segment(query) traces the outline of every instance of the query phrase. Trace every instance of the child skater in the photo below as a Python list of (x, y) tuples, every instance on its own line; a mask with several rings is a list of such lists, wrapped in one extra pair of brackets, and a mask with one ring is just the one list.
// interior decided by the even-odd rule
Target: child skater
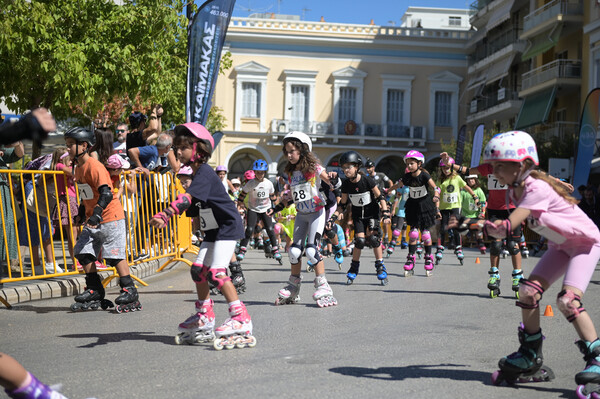
[[(411, 150), (404, 156), (404, 161), (409, 172), (405, 174), (398, 183), (400, 187), (409, 186), (409, 197), (406, 202), (405, 207), (406, 222), (410, 226), (409, 239), (409, 253), (404, 267), (405, 271), (405, 276), (410, 276), (414, 274), (414, 268), (416, 259), (415, 254), (417, 250), (417, 241), (419, 237), (419, 229), (421, 233), (421, 239), (424, 244), (425, 250), (425, 262), (424, 266), (427, 277), (431, 276), (434, 268), (433, 257), (431, 253), (432, 240), (429, 228), (435, 224), (436, 217), (439, 217), (439, 212), (435, 204), (439, 202), (440, 195), (440, 191), (431, 177), (422, 167), (425, 159), (423, 154), (415, 150)], [(435, 191), (432, 199), (428, 192), (428, 186)]]
[[(179, 215), (188, 210), (187, 215), (200, 217), (205, 236), (196, 259), (191, 268), (191, 276), (196, 285), (198, 299), (195, 304), (196, 312), (178, 326), (180, 333), (175, 340), (177, 344), (214, 341), (214, 349), (253, 346), (257, 343), (252, 333), (252, 322), (244, 304), (239, 300), (236, 290), (226, 270), (235, 249), (237, 239), (243, 237), (244, 231), (239, 213), (216, 173), (207, 163), (214, 149), (213, 138), (206, 128), (198, 123), (191, 122), (176, 126), (174, 143), (178, 160), (185, 166), (190, 166), (194, 172), (193, 180), (185, 194), (179, 194), (170, 206), (152, 218), (149, 224), (158, 228), (164, 228), (172, 215)], [(210, 296), (208, 279), (212, 280), (228, 302), (230, 317), (213, 332), (215, 316), (213, 309), (214, 303)]]
[(585, 384), (600, 384), (600, 341), (590, 316), (583, 307), (582, 298), (600, 258), (600, 233), (594, 224), (577, 205), (577, 200), (570, 196), (560, 182), (543, 172), (534, 170), (539, 163), (535, 142), (529, 134), (517, 130), (495, 135), (484, 148), (484, 161), (492, 165), (494, 175), (500, 183), (508, 186), (508, 194), (517, 207), (506, 220), (480, 222), (473, 224), (468, 219), (459, 224), (463, 227), (483, 229), (488, 235), (499, 238), (510, 236), (526, 219), (530, 228), (549, 240), (548, 251), (544, 254), (527, 279), (521, 280), (517, 305), (522, 308), (522, 322), (519, 332), (520, 349), (499, 361), (500, 370), (492, 375), (495, 385), (504, 380), (511, 382), (523, 376), (533, 380), (546, 380), (552, 378), (551, 372), (543, 366), (542, 345), (544, 337), (541, 332), (539, 303), (544, 292), (563, 275), (562, 289), (557, 297), (557, 306), (575, 329), (580, 339), (576, 344), (584, 356), (586, 368), (574, 376), (578, 385), (577, 394), (579, 398), (597, 397), (600, 392), (597, 387), (593, 394)]
[[(402, 250), (408, 247), (405, 237), (406, 233), (405, 212), (405, 204), (409, 194), (409, 187), (404, 186), (395, 190), (394, 199), (392, 207), (392, 221), (391, 225), (392, 233), (392, 239), (386, 251), (387, 253), (387, 257), (390, 257), (393, 253), (396, 245), (398, 245), (398, 238), (401, 237), (400, 244)], [(407, 169), (406, 173), (408, 173)]]
[[(329, 179), (326, 171), (312, 152), (312, 140), (303, 132), (290, 132), (283, 138), (283, 151), (288, 161), (285, 167), (285, 172), (288, 176), (293, 201), (296, 206), (297, 214), (295, 220), (292, 243), (288, 252), (291, 264), (291, 274), (287, 286), (279, 291), (275, 305), (294, 303), (299, 302), (299, 293), (301, 281), (302, 254), (306, 243), (306, 256), (313, 266), (316, 276), (314, 282), (315, 290), (313, 297), (319, 307), (324, 307), (337, 305), (337, 301), (333, 296), (333, 292), (326, 279), (324, 265), (318, 246), (321, 240), (325, 224), (325, 213), (326, 199), (321, 191), (321, 179), (329, 184)], [(269, 214), (278, 213), (288, 204), (281, 203), (269, 210)]]
[[(443, 160), (439, 161), (439, 182), (438, 186), (441, 190), (440, 195), (439, 207), (441, 215), (441, 223), (439, 233), (439, 245), (436, 252), (436, 265), (442, 259), (443, 255), (445, 241), (448, 230), (447, 228), (448, 220), (452, 214), (456, 217), (460, 216), (461, 204), (461, 189), (465, 190), (470, 194), (476, 205), (479, 205), (479, 198), (467, 184), (452, 168), (454, 161), (451, 157), (448, 163)], [(450, 238), (451, 242), (455, 248), (454, 252), (462, 266), (464, 255), (462, 250), (460, 234), (454, 231), (450, 230), (452, 234)]]
[(384, 285), (388, 284), (387, 273), (383, 260), (383, 252), (381, 244), (382, 234), (379, 218), (380, 208), (384, 225), (390, 224), (391, 220), (390, 214), (385, 197), (380, 191), (373, 179), (359, 172), (362, 162), (361, 156), (356, 151), (347, 151), (340, 156), (339, 163), (346, 177), (342, 182), (341, 191), (340, 210), (336, 210), (328, 221), (329, 227), (333, 226), (339, 215), (347, 207), (349, 198), (352, 205), (352, 216), (354, 228), (355, 246), (352, 256), (352, 262), (347, 274), (347, 284), (352, 284), (358, 274), (362, 249), (366, 246), (372, 248), (375, 256), (375, 267), (378, 280)]
[[(479, 181), (478, 176), (473, 174), (466, 176), (466, 182), (479, 199), (479, 205), (476, 204), (473, 196), (466, 192), (465, 190), (461, 191), (462, 200), (461, 205), (461, 215), (467, 218), (483, 218), (485, 214), (486, 200), (485, 194), (479, 185)], [(486, 253), (486, 248), (483, 239), (483, 232), (473, 232), (476, 236), (478, 247), (482, 255)]]
[(273, 183), (264, 177), (268, 168), (266, 161), (259, 159), (253, 163), (254, 178), (248, 181), (242, 188), (237, 200), (239, 209), (244, 207), (244, 200), (248, 195), (248, 210), (246, 220), (245, 236), (240, 243), (240, 250), (237, 259), (241, 261), (244, 257), (247, 250), (247, 246), (254, 232), (257, 221), (262, 221), (268, 236), (268, 242), (264, 243), (264, 248), (265, 256), (274, 258), (280, 262), (282, 257), (279, 251), (273, 227), (273, 218), (267, 214), (267, 210), (271, 209), (271, 201), (277, 200)]
[(85, 221), (74, 248), (74, 254), (85, 272), (86, 290), (74, 298), (76, 302), (70, 308), (74, 310), (101, 307), (105, 309), (113, 306), (111, 302), (104, 299), (105, 291), (95, 266), (101, 252), (108, 265), (115, 267), (119, 275), (120, 294), (115, 301), (117, 305), (116, 309), (117, 313), (141, 310), (142, 306), (138, 300), (138, 293), (130, 274), (129, 267), (126, 257), (126, 227), (124, 210), (118, 198), (113, 195), (113, 186), (109, 173), (103, 164), (89, 155), (88, 151), (94, 142), (94, 133), (80, 127), (74, 127), (65, 132), (64, 136), (69, 155), (76, 166), (75, 175), (80, 195), (81, 203), (77, 218), (79, 222)]

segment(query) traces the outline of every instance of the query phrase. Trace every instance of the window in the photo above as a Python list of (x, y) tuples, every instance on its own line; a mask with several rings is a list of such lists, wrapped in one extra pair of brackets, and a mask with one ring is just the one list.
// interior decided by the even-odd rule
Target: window
[(462, 23), (461, 18), (461, 17), (454, 16), (450, 16), (449, 19), (449, 26), (458, 27), (460, 27)]
[(452, 122), (451, 115), (451, 102), (452, 92), (447, 92), (437, 91), (435, 94), (435, 126), (444, 127), (450, 127)]
[(291, 125), (291, 130), (308, 131), (309, 112), (309, 99), (310, 87), (306, 85), (291, 85)]
[(403, 123), (404, 94), (404, 91), (396, 89), (389, 89), (387, 93), (387, 118), (386, 123), (389, 125), (401, 126)]
[(350, 120), (356, 121), (356, 99), (357, 89), (350, 87), (341, 87), (339, 90), (339, 115), (338, 120), (343, 124)]
[(260, 118), (260, 103), (261, 87), (260, 83), (250, 82), (243, 82), (242, 85), (242, 117), (249, 118)]

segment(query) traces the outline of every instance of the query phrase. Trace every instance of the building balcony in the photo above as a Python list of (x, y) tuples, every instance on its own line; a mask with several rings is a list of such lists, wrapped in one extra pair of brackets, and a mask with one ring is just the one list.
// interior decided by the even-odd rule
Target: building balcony
[(471, 64), (469, 67), (469, 73), (478, 69), (488, 64), (494, 54), (508, 48), (510, 51), (521, 52), (524, 50), (526, 42), (519, 39), (521, 32), (519, 29), (509, 29), (492, 35), (488, 35), (488, 44), (478, 46), (471, 55)]
[(583, 2), (580, 0), (555, 0), (535, 10), (524, 17), (523, 26), (523, 31), (521, 35), (521, 39), (526, 39), (531, 38), (553, 27), (558, 23), (565, 22), (583, 22)]
[(581, 86), (582, 63), (581, 60), (573, 60), (559, 59), (539, 67), (523, 74), (522, 76), (520, 96), (525, 97), (532, 94), (549, 88), (555, 86)]
[(548, 124), (541, 124), (530, 127), (528, 131), (535, 139), (538, 142), (544, 142), (551, 141), (554, 137), (564, 142), (569, 137), (577, 137), (579, 127), (579, 123), (575, 122), (570, 122), (561, 121)]
[(323, 146), (344, 148), (354, 145), (358, 145), (384, 149), (395, 148), (424, 148), (426, 141), (426, 128), (422, 126), (408, 126), (397, 124), (376, 124), (360, 123), (356, 124), (356, 128), (352, 134), (345, 134), (345, 123), (338, 123), (311, 121), (293, 121), (282, 119), (273, 119), (271, 123), (271, 134), (277, 141), (291, 131), (301, 131), (309, 135), (316, 146)]
[(496, 91), (472, 100), (470, 104), (469, 114), (467, 117), (467, 124), (488, 121), (499, 121), (512, 118), (517, 115), (522, 103), (517, 92), (505, 88), (501, 88)]

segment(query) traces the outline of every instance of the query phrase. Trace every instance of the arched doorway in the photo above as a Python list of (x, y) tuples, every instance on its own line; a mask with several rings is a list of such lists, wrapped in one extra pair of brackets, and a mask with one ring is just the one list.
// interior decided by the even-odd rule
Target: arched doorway
[(390, 155), (382, 159), (376, 164), (375, 169), (378, 172), (384, 173), (386, 175), (394, 182), (401, 178), (404, 174), (405, 168), (405, 164), (402, 157), (395, 155)]

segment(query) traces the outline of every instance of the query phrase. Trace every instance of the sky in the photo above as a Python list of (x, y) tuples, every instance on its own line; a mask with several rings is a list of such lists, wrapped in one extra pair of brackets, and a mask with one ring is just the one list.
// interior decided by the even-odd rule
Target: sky
[(313, 21), (319, 21), (323, 15), (326, 22), (360, 24), (369, 24), (372, 18), (376, 25), (400, 25), (402, 16), (409, 6), (467, 9), (474, 0), (375, 0), (364, 2), (342, 0), (236, 0), (233, 17), (247, 17), (253, 13), (273, 12), (283, 14), (299, 15), (302, 20)]

